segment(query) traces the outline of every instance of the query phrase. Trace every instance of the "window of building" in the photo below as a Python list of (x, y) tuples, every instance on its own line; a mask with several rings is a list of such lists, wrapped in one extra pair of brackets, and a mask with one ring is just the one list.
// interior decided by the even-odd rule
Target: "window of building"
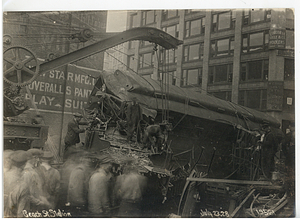
[(295, 41), (294, 36), (294, 30), (286, 30), (286, 49), (294, 49), (294, 39)]
[(211, 43), (211, 57), (217, 57), (222, 56), (233, 55), (234, 49), (234, 37), (231, 37), (229, 38), (217, 40), (212, 40)]
[(209, 84), (220, 83), (231, 83), (232, 81), (233, 68), (233, 64), (224, 64), (226, 65), (222, 65), (210, 66), (209, 69), (209, 73), (208, 82)]
[(217, 92), (211, 92), (212, 95), (220, 99), (227, 100), (227, 101), (231, 101), (231, 91), (222, 91)]
[(166, 27), (163, 28), (164, 31), (169, 34), (176, 38), (180, 37), (179, 36), (179, 31), (178, 24), (177, 24), (175, 25), (174, 25)]
[(185, 37), (195, 36), (200, 35), (205, 33), (205, 17), (202, 18), (190, 21), (186, 21), (185, 24)]
[(242, 52), (244, 53), (256, 51), (264, 51), (268, 49), (269, 39), (269, 31), (264, 31), (262, 32), (261, 32), (245, 34), (242, 37)]
[(189, 61), (200, 60), (198, 59), (202, 60), (203, 59), (204, 43), (199, 43), (201, 44), (196, 44), (188, 45), (184, 46), (184, 60), (185, 62)]
[(181, 85), (182, 87), (187, 86), (201, 86), (202, 82), (202, 68), (196, 68), (198, 69), (193, 69), (183, 70), (182, 79), (181, 81)]
[(149, 11), (142, 11), (142, 25), (146, 25), (151, 24), (156, 22), (156, 12), (153, 10)]
[(177, 63), (177, 49), (175, 49), (170, 50), (160, 50), (160, 64), (168, 63), (167, 64)]
[(216, 14), (213, 14), (212, 21), (212, 32), (215, 32), (228, 29), (234, 29), (235, 27), (236, 16), (236, 12), (235, 10), (231, 10), (233, 11), (224, 12)]
[(241, 63), (240, 78), (241, 81), (249, 81), (254, 80), (261, 81), (268, 80), (269, 65), (269, 61), (267, 60), (260, 60), (256, 61), (252, 61)]
[(130, 70), (134, 70), (137, 63), (137, 61), (134, 57), (134, 55), (130, 55), (132, 56), (127, 56), (128, 60), (127, 58), (127, 68), (132, 69)]
[(243, 91), (239, 91), (239, 97), (238, 104), (251, 108), (259, 110), (266, 110), (267, 106), (267, 90), (245, 90)]
[(246, 25), (253, 23), (261, 22), (266, 21), (270, 21), (271, 17), (271, 10), (259, 9), (253, 9), (249, 10), (245, 10), (243, 13), (243, 24)]
[(284, 80), (294, 80), (295, 78), (295, 63), (294, 59), (284, 59)]
[(176, 85), (176, 80), (175, 71), (170, 71), (172, 72), (160, 73), (160, 81), (163, 81), (161, 82), (166, 83), (172, 85)]
[(145, 54), (140, 54), (139, 57), (139, 68), (144, 68), (153, 67), (153, 57), (152, 53), (143, 53)]
[(295, 108), (295, 91), (293, 90), (288, 90), (284, 89), (283, 96), (283, 109), (285, 110), (289, 110), (293, 111)]
[(132, 14), (130, 17), (130, 28), (134, 28), (139, 26), (138, 18), (137, 14)]
[(20, 25), (19, 29), (20, 27), (20, 29), (19, 33), (22, 34), (26, 34), (27, 32), (27, 25)]
[(178, 16), (178, 10), (164, 10), (162, 14), (162, 19), (163, 21), (168, 19), (173, 18)]

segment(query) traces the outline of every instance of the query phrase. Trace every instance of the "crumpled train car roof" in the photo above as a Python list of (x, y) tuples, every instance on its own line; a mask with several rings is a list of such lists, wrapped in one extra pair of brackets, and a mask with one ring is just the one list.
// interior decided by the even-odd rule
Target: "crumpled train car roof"
[(131, 100), (136, 99), (139, 103), (147, 105), (151, 109), (161, 110), (163, 105), (162, 100), (162, 96), (165, 95), (168, 100), (168, 109), (172, 111), (212, 121), (230, 124), (235, 126), (240, 125), (247, 129), (253, 130), (259, 128), (260, 124), (267, 122), (272, 126), (278, 128), (280, 127), (280, 123), (273, 117), (265, 113), (227, 101), (199, 92), (190, 90), (172, 85), (163, 85), (168, 87), (162, 87), (159, 81), (143, 77), (128, 71), (120, 71), (118, 70), (113, 73), (104, 73), (103, 76), (104, 81), (109, 91), (123, 100)]

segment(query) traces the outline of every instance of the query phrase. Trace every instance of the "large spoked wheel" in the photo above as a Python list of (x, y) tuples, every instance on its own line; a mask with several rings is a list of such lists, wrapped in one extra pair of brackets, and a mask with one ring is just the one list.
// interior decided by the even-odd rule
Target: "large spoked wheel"
[(6, 82), (12, 85), (19, 86), (24, 86), (31, 83), (34, 79), (35, 80), (39, 73), (39, 64), (37, 58), (33, 52), (27, 48), (20, 46), (14, 46), (5, 50), (3, 54), (3, 77)]

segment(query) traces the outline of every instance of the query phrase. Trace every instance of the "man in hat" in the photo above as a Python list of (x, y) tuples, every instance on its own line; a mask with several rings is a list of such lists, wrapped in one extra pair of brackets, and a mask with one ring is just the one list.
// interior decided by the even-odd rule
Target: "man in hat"
[(60, 174), (58, 170), (52, 167), (50, 163), (53, 158), (53, 153), (49, 151), (44, 151), (44, 152), (43, 156), (39, 159), (41, 159), (41, 162), (38, 168), (42, 178), (44, 182), (43, 186), (43, 190), (44, 190), (47, 197), (46, 197), (51, 206), (52, 209), (55, 209), (58, 199), (59, 192), (60, 186)]
[[(73, 169), (70, 174), (68, 188), (67, 200), (68, 204), (73, 212), (72, 216), (79, 216), (85, 211), (87, 211), (88, 194), (88, 185), (90, 177), (93, 171), (94, 171), (97, 164), (90, 156), (90, 153), (85, 153), (80, 159), (80, 163), (75, 167)], [(74, 214), (79, 214), (77, 215)]]
[(102, 156), (97, 158), (99, 158), (100, 167), (99, 167), (92, 175), (89, 181), (88, 200), (88, 209), (90, 213), (92, 213), (94, 217), (97, 217), (110, 216), (110, 210), (112, 202), (111, 203), (112, 195), (112, 178), (113, 176), (111, 172), (113, 159), (109, 156)]
[(278, 149), (279, 141), (275, 132), (270, 126), (270, 124), (266, 122), (265, 121), (262, 125), (262, 129), (263, 133), (262, 138), (262, 169), (265, 176), (269, 179), (271, 179), (272, 173), (275, 169), (275, 155)]
[(39, 149), (30, 149), (26, 152), (30, 153), (31, 157), (26, 163), (23, 172), (22, 180), (25, 182), (29, 189), (29, 195), (27, 209), (26, 207), (27, 212), (40, 211), (47, 209), (51, 206), (46, 197), (47, 197), (46, 191), (43, 190), (44, 181), (40, 174), (39, 170), (37, 169), (40, 159), (43, 155), (43, 151)]
[[(9, 159), (10, 162), (9, 167), (4, 173), (4, 217), (23, 217), (22, 211), (26, 208), (27, 200), (28, 195), (29, 197), (29, 192), (28, 188), (21, 178), (23, 168), (27, 161), (27, 160), (31, 158), (31, 155), (25, 151), (21, 150), (16, 151), (5, 152), (4, 154), (5, 155), (5, 159)], [(9, 157), (7, 157), (8, 155), (9, 153)]]
[(117, 177), (116, 181), (116, 185), (114, 190), (117, 199), (121, 201), (119, 210), (118, 217), (140, 217), (141, 211), (140, 206), (141, 208), (141, 203), (143, 194), (145, 190), (147, 184), (147, 180), (145, 176), (140, 175), (136, 166), (134, 165), (132, 160), (128, 160), (124, 168), (123, 174)]
[(66, 136), (65, 137), (65, 152), (70, 146), (75, 145), (80, 142), (80, 139), (79, 134), (85, 132), (85, 129), (81, 128), (79, 128), (79, 125), (87, 125), (87, 123), (85, 122), (81, 122), (82, 117), (83, 118), (82, 114), (78, 113), (77, 112), (74, 116), (73, 120), (68, 123), (68, 127)]

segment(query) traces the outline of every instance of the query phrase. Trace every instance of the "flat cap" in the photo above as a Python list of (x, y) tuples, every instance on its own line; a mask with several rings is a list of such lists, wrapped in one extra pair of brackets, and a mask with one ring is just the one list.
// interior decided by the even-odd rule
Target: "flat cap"
[(72, 116), (77, 117), (82, 118), (83, 116), (83, 115), (79, 113), (72, 114), (74, 115)]
[(14, 151), (16, 152), (12, 153), (10, 157), (11, 159), (12, 160), (17, 163), (24, 163), (29, 159), (31, 158), (31, 154), (26, 151), (21, 150), (17, 150), (19, 151)]
[(51, 160), (54, 156), (52, 152), (50, 151), (44, 151), (44, 152), (41, 158), (47, 160)]
[(45, 152), (40, 149), (32, 148), (33, 149), (29, 149), (27, 152), (29, 153), (33, 156), (38, 156), (39, 157), (43, 156), (44, 153)]

